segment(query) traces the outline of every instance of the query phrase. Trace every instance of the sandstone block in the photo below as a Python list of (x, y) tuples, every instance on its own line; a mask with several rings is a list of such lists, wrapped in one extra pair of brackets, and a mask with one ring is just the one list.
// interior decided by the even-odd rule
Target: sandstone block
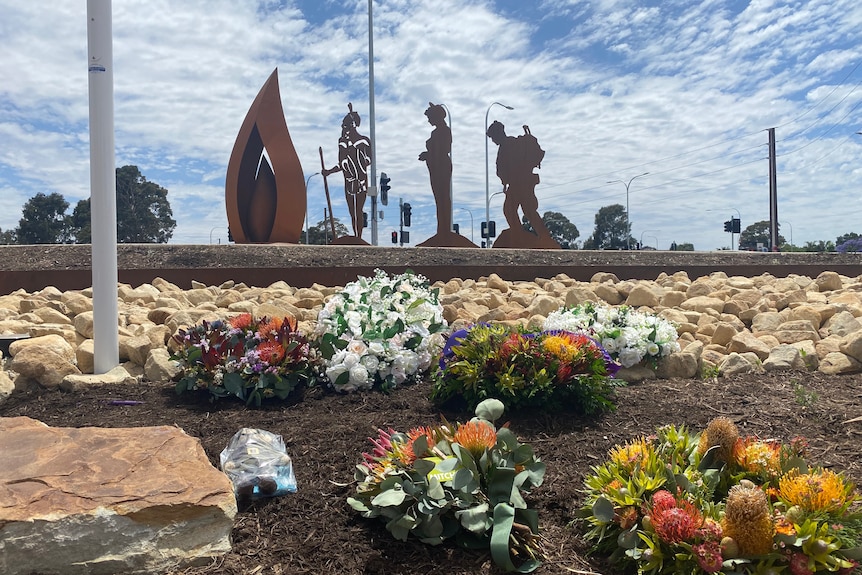
[(75, 353), (78, 369), (85, 374), (92, 374), (94, 370), (94, 340), (92, 339), (85, 340), (76, 348)]
[(839, 350), (843, 353), (861, 362), (862, 362), (862, 331), (857, 331), (847, 335), (839, 345)]
[(831, 352), (821, 359), (818, 370), (823, 373), (832, 375), (850, 373), (855, 373), (862, 372), (862, 362), (841, 352)]
[(682, 303), (680, 307), (685, 310), (695, 311), (701, 313), (705, 313), (709, 310), (719, 313), (723, 310), (725, 303), (723, 300), (706, 296), (698, 296), (694, 297), (691, 297)]
[(699, 358), (696, 354), (685, 351), (683, 352), (673, 353), (663, 358), (658, 365), (656, 372), (657, 377), (662, 378), (694, 378), (700, 371), (700, 363)]
[(801, 371), (806, 370), (806, 365), (801, 356), (799, 349), (791, 345), (783, 344), (772, 349), (769, 356), (763, 363), (763, 368), (768, 371), (796, 370)]
[[(65, 375), (59, 385), (60, 389), (64, 391), (77, 391), (95, 386), (111, 384), (126, 384), (131, 385), (137, 383), (137, 379), (126, 366), (134, 365), (129, 362), (116, 367), (105, 373), (97, 374), (75, 374)], [(139, 366), (138, 369), (143, 370)]]
[(565, 294), (565, 305), (568, 307), (573, 307), (587, 301), (597, 302), (599, 298), (591, 288), (587, 287), (572, 287)]
[(748, 331), (743, 331), (732, 336), (727, 348), (729, 352), (733, 352), (739, 354), (749, 352), (755, 353), (762, 361), (769, 356), (771, 348), (758, 338)]
[(10, 355), (14, 357), (23, 350), (30, 347), (34, 347), (51, 351), (69, 362), (75, 359), (74, 347), (62, 336), (57, 334), (49, 334), (36, 337), (32, 337), (28, 339), (22, 339), (11, 343), (9, 347)]
[(819, 274), (815, 280), (815, 282), (820, 292), (833, 291), (838, 290), (842, 288), (842, 282), (841, 277), (837, 272), (831, 271), (824, 271)]
[(716, 325), (712, 337), (711, 343), (723, 346), (726, 346), (737, 333), (737, 329), (729, 323), (721, 322)]
[(8, 575), (42, 572), (76, 574), (157, 573), (227, 553), (236, 507), (232, 486), (225, 475), (212, 467), (198, 440), (171, 426), (127, 429), (76, 428), (52, 428), (27, 417), (0, 419), (0, 448), (6, 463), (0, 467), (0, 539), (3, 543), (0, 570)]
[(150, 351), (144, 366), (144, 375), (149, 381), (162, 382), (170, 381), (180, 370), (176, 361), (170, 359), (170, 355), (166, 348), (155, 348)]
[(642, 284), (638, 284), (630, 291), (625, 304), (634, 307), (639, 307), (643, 306), (654, 307), (658, 305), (660, 300), (655, 291), (647, 286)]
[(599, 299), (611, 305), (618, 305), (623, 301), (623, 297), (615, 287), (608, 283), (600, 283), (592, 287), (592, 290)]
[(35, 346), (31, 346), (23, 349), (14, 356), (9, 368), (24, 377), (36, 381), (42, 386), (51, 388), (58, 387), (66, 375), (75, 374), (80, 374), (78, 368), (68, 359), (47, 348)]
[(822, 325), (829, 335), (845, 336), (852, 333), (862, 330), (862, 322), (855, 318), (852, 313), (845, 311), (839, 311), (832, 316)]
[(0, 405), (11, 395), (15, 388), (15, 383), (10, 377), (8, 373), (4, 370), (0, 370)]
[(486, 283), (486, 287), (489, 289), (496, 290), (502, 293), (508, 293), (509, 289), (509, 284), (498, 275), (493, 273), (488, 277)]

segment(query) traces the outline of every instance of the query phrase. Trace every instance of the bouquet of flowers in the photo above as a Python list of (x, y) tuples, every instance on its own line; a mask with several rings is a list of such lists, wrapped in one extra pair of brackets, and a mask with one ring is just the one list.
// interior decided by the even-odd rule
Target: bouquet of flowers
[(187, 330), (181, 328), (174, 337), (179, 349), (173, 356), (181, 368), (176, 386), (177, 393), (202, 389), (209, 391), (216, 398), (234, 395), (250, 404), (260, 405), (262, 399), (274, 396), (284, 400), (297, 386), (314, 384), (319, 375), (320, 361), (315, 350), (311, 348), (305, 336), (296, 331), (297, 324), (295, 318), (256, 318), (245, 312), (226, 321), (203, 322)]
[(831, 470), (809, 466), (804, 460), (805, 442), (799, 438), (786, 445), (750, 436), (741, 438), (732, 420), (716, 418), (701, 435), (670, 426), (659, 429), (656, 435), (613, 447), (606, 462), (593, 468), (594, 473), (585, 479), (587, 497), (582, 516), (589, 528), (585, 538), (594, 542), (598, 551), (608, 553), (613, 561), (635, 563), (639, 574), (711, 573), (809, 575), (813, 573), (852, 573), (862, 555), (862, 515), (854, 508), (860, 499), (852, 484)]
[(464, 546), (490, 548), (493, 561), (506, 571), (530, 572), (540, 564), (537, 511), (529, 509), (523, 494), (542, 484), (545, 467), (528, 445), (521, 444), (506, 426), (495, 428), (494, 423), (503, 413), (503, 403), (488, 399), (477, 407), (475, 418), (464, 424), (451, 425), (446, 421), (441, 425), (415, 428), (406, 433), (379, 429), (372, 453), (363, 453), (364, 462), (357, 466), (356, 478), (359, 482), (355, 496), (347, 499), (351, 507), (367, 518), (380, 517), (395, 538), (403, 541), (412, 535), (433, 546), (451, 537)]
[(595, 340), (584, 334), (561, 331), (526, 332), (497, 324), (479, 324), (452, 334), (445, 346), (434, 379), (432, 398), (440, 404), (460, 395), (471, 409), (484, 399), (491, 397), (499, 399), (508, 407), (520, 407), (550, 405), (573, 407), (587, 414), (613, 406), (610, 397), (614, 383), (610, 378), (620, 368)]
[(655, 315), (637, 311), (628, 306), (613, 307), (586, 302), (573, 307), (560, 309), (549, 314), (543, 325), (543, 329), (550, 330), (584, 331), (593, 335), (610, 355), (624, 367), (632, 367), (645, 359), (654, 365), (659, 359), (680, 350), (676, 328), (672, 323)]
[(428, 369), (445, 342), (443, 332), (447, 326), (436, 288), (431, 290), (425, 277), (409, 272), (391, 277), (378, 268), (372, 278), (360, 277), (329, 299), (319, 314), (314, 334), (324, 359), (326, 376), (336, 390), (347, 392), (371, 388), (376, 384), (386, 392), (408, 380), (416, 378)]

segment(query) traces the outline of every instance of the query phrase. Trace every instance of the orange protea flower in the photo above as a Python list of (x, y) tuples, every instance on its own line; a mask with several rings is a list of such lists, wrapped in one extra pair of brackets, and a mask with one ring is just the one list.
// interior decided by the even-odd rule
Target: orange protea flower
[(610, 452), (609, 456), (611, 461), (618, 466), (623, 469), (631, 471), (638, 465), (648, 460), (654, 452), (653, 446), (643, 436), (624, 445), (613, 448)]
[(761, 441), (754, 437), (739, 438), (733, 448), (733, 456), (738, 466), (748, 472), (773, 476), (781, 473), (781, 447), (779, 443), (774, 441)]
[[(428, 443), (429, 449), (436, 444), (436, 433), (434, 428), (430, 427), (418, 427), (408, 431), (408, 441), (401, 443), (393, 443), (392, 451), (400, 461), (408, 465), (412, 463), (416, 460), (417, 456), (414, 451), (413, 447), (413, 443), (418, 437), (425, 436)], [(425, 456), (424, 453), (419, 455)]]
[(259, 344), (257, 348), (261, 360), (271, 365), (277, 365), (284, 359), (285, 351), (281, 344), (275, 341), (267, 340)]
[(564, 362), (570, 362), (578, 358), (582, 353), (583, 347), (591, 345), (591, 340), (584, 335), (567, 332), (561, 332), (545, 336), (542, 342), (543, 349), (555, 356)]
[(472, 421), (460, 425), (456, 431), (453, 438), (454, 442), (465, 448), (476, 458), (481, 457), (485, 450), (493, 448), (496, 444), (497, 440), (496, 431), (492, 426), (480, 421)]
[(824, 511), (828, 512), (839, 511), (845, 508), (856, 500), (853, 484), (846, 481), (842, 476), (826, 469), (821, 470), (813, 470), (808, 473), (803, 474), (795, 470), (782, 477), (779, 481), (779, 497), (790, 506), (795, 505), (808, 512)]
[(247, 329), (252, 324), (253, 320), (252, 314), (248, 313), (242, 313), (230, 319), (229, 322), (230, 326), (235, 329)]
[(275, 338), (281, 329), (284, 319), (275, 317), (266, 321), (259, 326), (258, 332), (262, 338)]

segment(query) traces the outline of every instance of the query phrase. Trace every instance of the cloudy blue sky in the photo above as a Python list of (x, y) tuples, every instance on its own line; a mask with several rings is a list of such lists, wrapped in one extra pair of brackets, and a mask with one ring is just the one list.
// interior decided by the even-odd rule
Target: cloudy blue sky
[[(490, 107), (489, 119), (502, 121), (512, 134), (527, 123), (547, 152), (537, 190), (541, 211), (560, 211), (579, 227), (582, 241), (593, 231), (595, 214), (602, 206), (627, 203), (623, 181), (649, 171), (631, 184), (629, 202), (633, 237), (664, 249), (672, 242), (691, 242), (701, 251), (731, 245), (721, 223), (739, 212), (743, 226), (769, 218), (767, 128), (777, 128), (779, 209), (783, 235), (798, 245), (862, 229), (862, 71), (862, 4), (856, 0), (648, 0), (381, 0), (374, 2), (377, 169), (390, 175), (393, 200), (379, 223), (379, 245), (386, 245), (397, 224), (397, 198), (413, 204), (412, 245), (435, 232), (434, 204), (424, 165), (416, 160), (430, 131), (423, 113), (429, 101), (446, 104), (452, 114), (455, 220), (469, 238), (472, 216), (476, 243), (485, 209), (485, 114), (494, 101), (514, 108)], [(172, 243), (226, 242), (225, 171), (237, 132), (255, 95), (274, 68), (278, 67), (284, 114), (307, 177), (319, 170), (318, 145), (334, 160), (340, 121), (352, 101), (368, 131), (367, 0), (185, 0), (181, 2), (125, 0), (113, 3), (116, 163), (137, 165), (147, 178), (167, 188), (177, 224)], [(82, 0), (45, 3), (0, 0), (0, 228), (16, 228), (23, 204), (38, 192), (63, 194), (71, 205), (89, 196), (88, 101), (86, 3)], [(308, 183), (311, 222), (322, 219), (325, 200), (321, 176)], [(347, 222), (347, 212), (337, 175), (331, 178), (335, 215)], [(502, 195), (491, 198), (491, 216), (502, 228)], [(491, 168), (491, 193), (501, 190)]]

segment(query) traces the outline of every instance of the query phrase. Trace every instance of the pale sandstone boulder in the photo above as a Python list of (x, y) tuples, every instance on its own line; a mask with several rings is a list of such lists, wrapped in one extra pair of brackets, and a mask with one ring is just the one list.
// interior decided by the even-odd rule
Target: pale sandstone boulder
[(781, 323), (772, 335), (777, 338), (780, 343), (792, 343), (806, 340), (817, 341), (820, 339), (820, 335), (811, 323), (806, 320), (794, 320)]
[(670, 354), (662, 359), (656, 369), (656, 376), (660, 378), (692, 378), (697, 376), (700, 372), (701, 367), (699, 354), (690, 353), (688, 346), (685, 351)]
[(0, 419), (0, 450), (5, 458), (0, 470), (0, 571), (7, 575), (21, 575), (33, 572), (77, 574), (158, 573), (209, 560), (230, 550), (230, 534), (236, 512), (236, 502), (230, 480), (211, 465), (198, 440), (171, 426), (125, 429), (79, 428), (52, 428), (26, 417)]
[(586, 301), (596, 302), (600, 299), (593, 290), (588, 286), (577, 286), (569, 289), (565, 294), (565, 303), (566, 307), (574, 307)]
[(806, 369), (810, 371), (816, 371), (819, 367), (820, 362), (814, 342), (806, 340), (807, 341), (797, 342), (792, 344), (788, 344), (798, 349)]
[(625, 302), (628, 305), (634, 307), (640, 307), (645, 306), (654, 307), (658, 305), (660, 301), (659, 296), (655, 291), (646, 285), (638, 284), (630, 291)]
[(74, 347), (63, 337), (56, 334), (50, 334), (37, 337), (32, 337), (15, 341), (9, 345), (10, 356), (14, 357), (23, 350), (32, 347), (46, 350), (54, 353), (68, 361), (73, 361), (75, 357)]
[(831, 352), (821, 359), (819, 367), (820, 372), (832, 375), (841, 374), (862, 372), (862, 362), (841, 352)]
[(712, 336), (711, 343), (723, 346), (727, 346), (738, 332), (737, 328), (729, 323), (721, 322), (716, 324)]
[(855, 318), (852, 313), (845, 311), (839, 311), (832, 316), (823, 324), (823, 328), (828, 335), (844, 336), (862, 330), (862, 322)]
[(762, 364), (759, 359), (755, 354), (749, 353), (737, 354), (739, 353), (731, 353), (718, 364), (719, 370), (722, 375), (750, 374), (751, 373), (763, 373), (763, 369)]
[(3, 370), (0, 370), (0, 404), (2, 404), (12, 393), (15, 389), (15, 384), (7, 372)]
[(616, 288), (615, 286), (608, 283), (601, 283), (594, 286), (592, 289), (596, 296), (601, 300), (610, 305), (618, 305), (622, 302), (624, 298)]
[(815, 282), (820, 292), (840, 290), (842, 287), (842, 281), (841, 277), (837, 272), (831, 271), (824, 271), (819, 274), (815, 280)]
[(839, 350), (843, 353), (861, 362), (862, 362), (862, 331), (856, 331), (846, 336), (839, 344)]
[(791, 345), (783, 344), (772, 349), (768, 358), (763, 361), (763, 368), (767, 371), (779, 371), (790, 370), (805, 371), (807, 367), (802, 357), (799, 349)]
[(94, 370), (94, 356), (95, 348), (93, 339), (86, 339), (75, 349), (75, 355), (78, 369), (84, 374), (92, 374)]
[[(128, 365), (134, 365), (127, 362), (104, 373), (96, 374), (75, 374), (65, 375), (59, 385), (60, 389), (64, 391), (78, 391), (96, 386), (112, 384), (122, 384), (133, 385), (138, 383), (136, 376), (130, 372)], [(137, 369), (142, 370), (139, 366)]]
[(68, 359), (47, 348), (36, 346), (31, 346), (22, 349), (13, 357), (9, 365), (9, 369), (28, 379), (34, 380), (44, 387), (53, 388), (58, 387), (66, 375), (80, 374), (78, 368)]
[(723, 310), (725, 303), (723, 300), (706, 296), (694, 296), (696, 297), (691, 297), (682, 303), (680, 307), (685, 310), (694, 311), (700, 313), (705, 313), (709, 310), (713, 310), (715, 313), (719, 313)]
[(166, 348), (155, 348), (150, 351), (144, 366), (144, 375), (147, 380), (157, 382), (166, 382), (172, 380), (180, 371), (179, 364), (175, 361), (170, 359), (170, 355)]
[(761, 360), (766, 359), (769, 355), (771, 348), (760, 339), (756, 337), (749, 331), (742, 331), (732, 336), (730, 341), (727, 346), (727, 351), (739, 354), (749, 352), (755, 353)]

